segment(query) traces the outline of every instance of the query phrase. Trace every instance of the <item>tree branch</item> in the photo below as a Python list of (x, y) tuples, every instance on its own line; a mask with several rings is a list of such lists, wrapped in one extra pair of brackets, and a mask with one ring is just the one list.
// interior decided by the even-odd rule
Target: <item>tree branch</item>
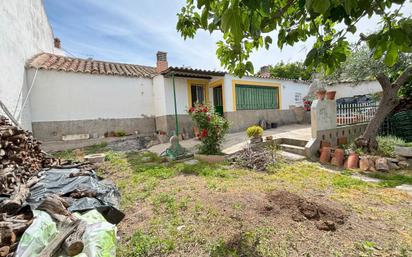
[(292, 7), (292, 4), (294, 4), (296, 0), (289, 0), (284, 7), (280, 8), (275, 14), (272, 18), (273, 19), (277, 19), (281, 17), (287, 10), (291, 5)]
[(376, 78), (380, 84), (383, 90), (387, 89), (391, 87), (391, 83), (389, 79), (389, 77), (382, 73), (378, 73), (380, 74), (377, 74)]
[(396, 80), (393, 84), (392, 87), (396, 88), (397, 87), (401, 87), (406, 83), (412, 78), (412, 66), (409, 66)]

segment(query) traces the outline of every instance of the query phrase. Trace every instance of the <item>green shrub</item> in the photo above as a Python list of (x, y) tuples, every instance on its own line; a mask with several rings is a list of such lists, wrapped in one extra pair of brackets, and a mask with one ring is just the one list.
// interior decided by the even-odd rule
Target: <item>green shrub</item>
[(247, 135), (249, 138), (254, 137), (258, 137), (263, 135), (263, 128), (259, 126), (253, 125), (255, 126), (248, 127), (246, 131)]
[(114, 134), (115, 137), (123, 137), (127, 135), (127, 133), (123, 131), (115, 131)]
[(394, 136), (379, 136), (377, 137), (378, 145), (378, 154), (385, 156), (391, 157), (395, 157), (394, 149), (395, 145), (401, 145), (406, 143), (401, 139)]
[(221, 154), (220, 148), (225, 135), (229, 128), (229, 122), (224, 118), (215, 112), (215, 110), (206, 105), (198, 104), (188, 110), (188, 112), (196, 126), (197, 126), (200, 132), (200, 136), (201, 144), (199, 148), (201, 154)]

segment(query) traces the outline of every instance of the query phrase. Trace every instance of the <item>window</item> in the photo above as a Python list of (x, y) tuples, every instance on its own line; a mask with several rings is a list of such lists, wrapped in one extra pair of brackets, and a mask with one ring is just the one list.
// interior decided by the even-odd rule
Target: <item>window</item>
[(205, 102), (205, 93), (204, 86), (199, 84), (191, 84), (191, 94), (192, 106), (195, 106), (193, 105), (201, 103), (204, 104)]
[(302, 105), (302, 94), (300, 93), (295, 93), (295, 104), (298, 105)]
[(278, 103), (279, 92), (277, 87), (258, 86), (240, 85), (236, 85), (236, 110), (250, 110), (271, 109), (275, 109), (279, 108)]

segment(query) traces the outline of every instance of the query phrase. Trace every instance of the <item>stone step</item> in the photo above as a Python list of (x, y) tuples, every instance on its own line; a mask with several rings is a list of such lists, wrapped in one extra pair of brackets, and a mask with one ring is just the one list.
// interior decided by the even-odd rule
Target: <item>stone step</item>
[(282, 142), (280, 143), (284, 144), (296, 146), (305, 147), (308, 142), (309, 141), (299, 139), (289, 138), (282, 138)]
[(280, 144), (280, 149), (286, 152), (288, 152), (300, 155), (305, 156), (305, 147), (301, 146), (292, 145), (286, 144)]

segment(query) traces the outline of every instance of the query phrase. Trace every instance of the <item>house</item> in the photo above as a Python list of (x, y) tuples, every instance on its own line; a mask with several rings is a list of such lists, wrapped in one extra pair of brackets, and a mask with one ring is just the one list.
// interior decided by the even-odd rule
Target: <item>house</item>
[(249, 76), (238, 78), (226, 72), (196, 69), (185, 67), (169, 67), (166, 52), (159, 51), (156, 56), (156, 67), (99, 61), (90, 59), (81, 59), (47, 53), (38, 54), (26, 64), (28, 80), (32, 86), (30, 97), (30, 110), (33, 134), (40, 140), (61, 140), (63, 136), (83, 134), (93, 137), (98, 137), (112, 131), (123, 131), (127, 133), (153, 134), (157, 131), (162, 131), (170, 135), (175, 131), (175, 112), (173, 82), (176, 90), (176, 108), (181, 133), (189, 136), (193, 135), (193, 125), (187, 111), (192, 105), (198, 102), (210, 104), (231, 122), (231, 131), (241, 131), (263, 119), (280, 125), (301, 122), (294, 111), (293, 106), (303, 106), (302, 97), (308, 93), (308, 82), (274, 78), (264, 73), (259, 76)]

